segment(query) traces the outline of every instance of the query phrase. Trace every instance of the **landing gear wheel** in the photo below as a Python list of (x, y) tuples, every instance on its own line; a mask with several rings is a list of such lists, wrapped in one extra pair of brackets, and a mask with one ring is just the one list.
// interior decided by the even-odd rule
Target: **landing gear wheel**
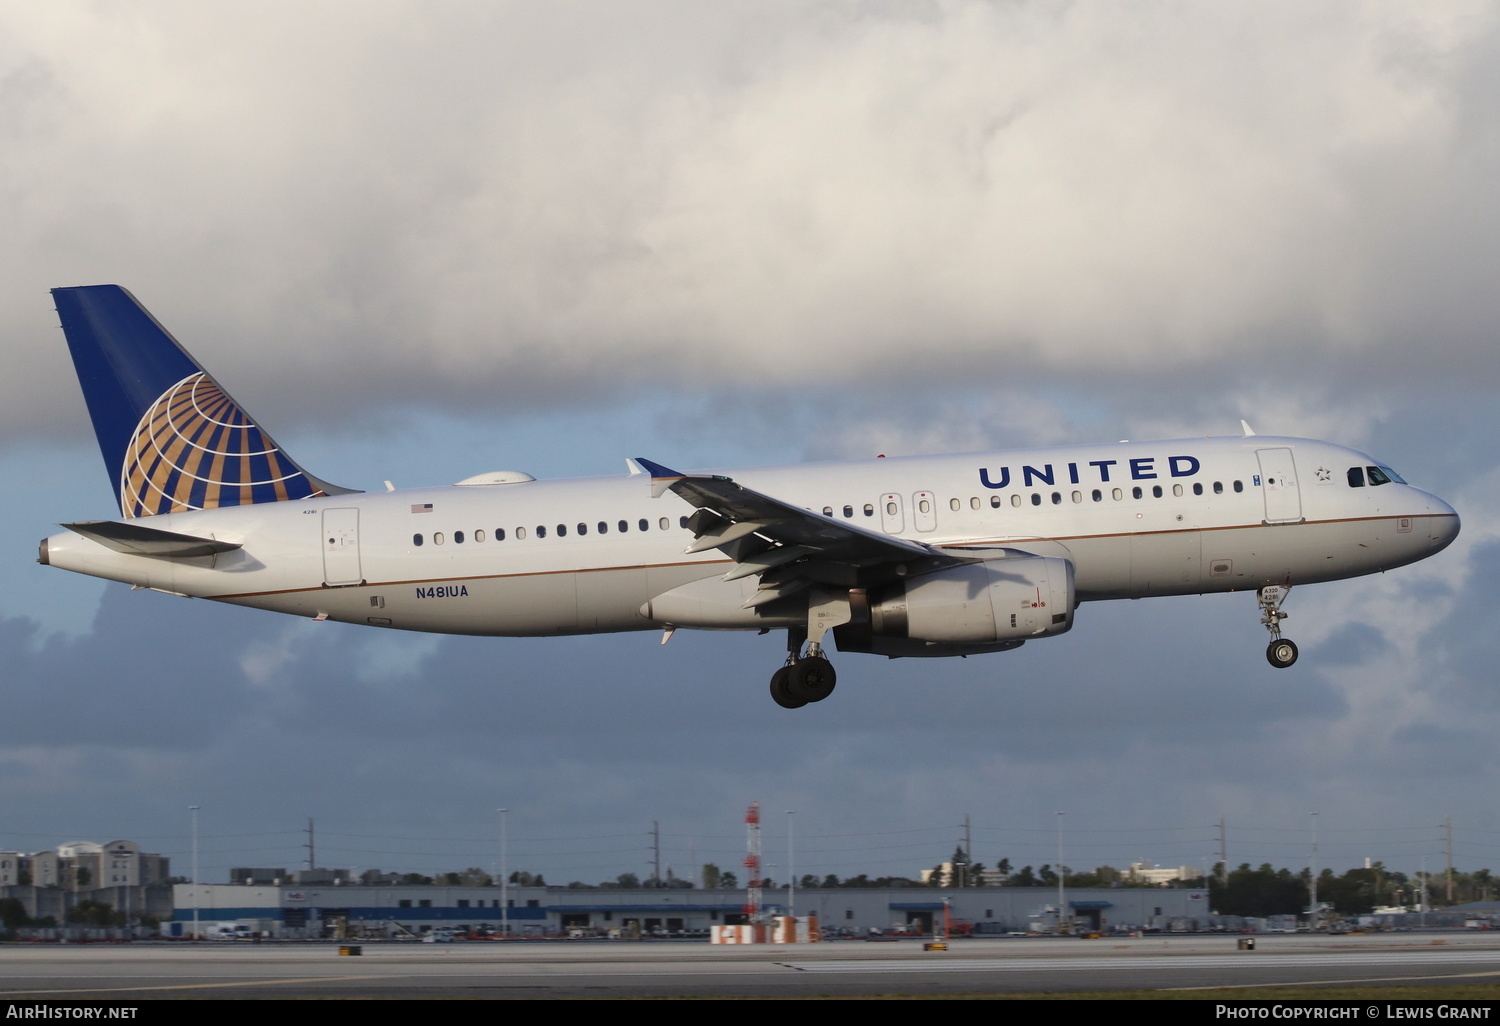
[(819, 656), (811, 656), (800, 660), (788, 668), (787, 689), (790, 695), (807, 703), (818, 702), (827, 698), (833, 692), (836, 682), (836, 673), (831, 663), (826, 659)]
[(1298, 648), (1294, 642), (1284, 639), (1280, 639), (1270, 642), (1266, 653), (1268, 661), (1274, 668), (1287, 668), (1294, 664), (1298, 657)]
[(789, 709), (799, 708), (807, 704), (806, 700), (793, 697), (788, 685), (788, 680), (792, 666), (785, 666), (778, 670), (770, 680), (770, 692), (773, 699), (779, 706)]

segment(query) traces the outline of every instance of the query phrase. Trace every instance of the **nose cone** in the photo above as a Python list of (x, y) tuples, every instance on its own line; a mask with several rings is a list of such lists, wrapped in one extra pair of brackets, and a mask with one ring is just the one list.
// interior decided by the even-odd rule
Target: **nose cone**
[(1459, 516), (1452, 506), (1436, 496), (1429, 496), (1431, 514), (1428, 518), (1430, 536), (1434, 545), (1434, 552), (1448, 547), (1459, 534), (1461, 524)]

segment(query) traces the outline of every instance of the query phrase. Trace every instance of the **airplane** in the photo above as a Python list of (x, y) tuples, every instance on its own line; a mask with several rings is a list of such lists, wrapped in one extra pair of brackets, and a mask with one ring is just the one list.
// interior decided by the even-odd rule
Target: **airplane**
[(517, 470), (481, 473), (446, 487), (361, 492), (326, 483), (295, 463), (130, 293), (116, 284), (53, 289), (52, 293), (121, 512), (116, 519), (73, 522), (40, 543), (38, 562), (151, 590), (335, 621), (414, 631), (495, 636), (535, 636), (659, 630), (664, 644), (677, 629), (787, 631), (787, 656), (769, 683), (774, 702), (791, 709), (827, 699), (837, 680), (826, 649), (898, 657), (964, 656), (1003, 651), (1070, 631), (1082, 602), (1253, 590), (1272, 667), (1291, 667), (1299, 649), (1280, 632), (1291, 587), (1382, 572), (1432, 556), (1453, 542), (1461, 525), (1454, 508), (1363, 452), (1324, 441), (1256, 435), (1244, 421), (1237, 436), (1070, 446), (687, 472), (637, 457), (616, 477), (541, 481)]

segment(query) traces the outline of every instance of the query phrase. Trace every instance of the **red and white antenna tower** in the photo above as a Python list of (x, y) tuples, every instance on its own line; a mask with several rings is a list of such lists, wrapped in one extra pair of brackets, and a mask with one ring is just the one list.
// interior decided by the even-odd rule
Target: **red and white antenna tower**
[(762, 874), (759, 802), (754, 802), (748, 808), (745, 817), (747, 828), (747, 854), (743, 862), (748, 878), (747, 900), (743, 910), (752, 922), (759, 919), (762, 901)]

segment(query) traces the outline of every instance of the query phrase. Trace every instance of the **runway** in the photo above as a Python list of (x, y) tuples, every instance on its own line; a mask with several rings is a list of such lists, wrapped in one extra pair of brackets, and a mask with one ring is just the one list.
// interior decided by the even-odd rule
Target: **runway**
[(718, 947), (700, 943), (570, 943), (364, 944), (361, 957), (340, 956), (336, 945), (223, 942), (69, 946), (17, 945), (0, 946), (0, 1000), (335, 998), (545, 998), (685, 996), (776, 997), (911, 995), (1177, 989), (1300, 985), (1493, 984), (1500, 998), (1500, 936), (1493, 934), (1257, 937), (1257, 951), (1237, 951), (1234, 936), (1082, 940), (1066, 939), (957, 940), (946, 953), (922, 951), (920, 943), (835, 942), (800, 946)]

